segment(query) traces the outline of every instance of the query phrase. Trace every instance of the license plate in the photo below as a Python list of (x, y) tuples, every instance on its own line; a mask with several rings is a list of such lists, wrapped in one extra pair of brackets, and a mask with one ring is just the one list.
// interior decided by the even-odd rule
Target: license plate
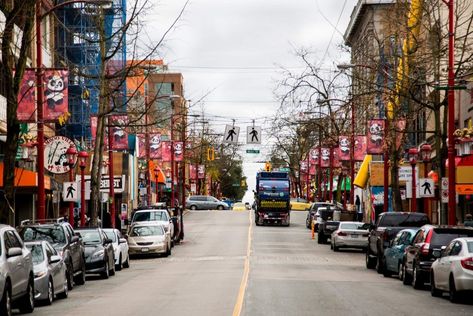
[(149, 248), (141, 248), (141, 252), (148, 252), (149, 250)]
[(352, 234), (351, 237), (353, 238), (357, 238), (360, 236), (356, 234)]

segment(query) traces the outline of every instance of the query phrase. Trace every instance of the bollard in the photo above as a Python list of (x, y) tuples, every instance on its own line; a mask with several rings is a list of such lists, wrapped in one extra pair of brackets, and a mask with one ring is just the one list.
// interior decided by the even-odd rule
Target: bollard
[(313, 219), (311, 222), (311, 239), (314, 240), (315, 238), (315, 227)]

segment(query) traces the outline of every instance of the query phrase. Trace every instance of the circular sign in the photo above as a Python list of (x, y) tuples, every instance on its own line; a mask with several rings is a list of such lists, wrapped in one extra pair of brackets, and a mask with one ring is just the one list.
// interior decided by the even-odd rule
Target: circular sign
[[(70, 139), (66, 137), (62, 136), (53, 136), (45, 141), (44, 158), (44, 167), (50, 172), (56, 174), (61, 174), (69, 172), (70, 169), (66, 153), (67, 150), (71, 145), (75, 147), (74, 142)], [(74, 166), (77, 161), (77, 157), (75, 157)]]

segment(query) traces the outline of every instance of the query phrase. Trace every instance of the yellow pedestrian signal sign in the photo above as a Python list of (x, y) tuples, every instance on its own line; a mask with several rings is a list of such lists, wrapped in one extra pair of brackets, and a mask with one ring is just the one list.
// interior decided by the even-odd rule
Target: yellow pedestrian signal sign
[(269, 161), (265, 163), (265, 171), (271, 171), (272, 167), (270, 162)]
[(207, 160), (210, 161), (211, 161), (215, 160), (215, 151), (213, 146), (211, 146), (207, 148)]

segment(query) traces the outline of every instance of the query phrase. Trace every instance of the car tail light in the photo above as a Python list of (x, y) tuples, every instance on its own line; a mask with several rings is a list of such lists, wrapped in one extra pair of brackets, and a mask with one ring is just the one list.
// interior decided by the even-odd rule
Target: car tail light
[(347, 236), (347, 233), (340, 231), (336, 234), (339, 236)]
[(383, 240), (385, 241), (389, 241), (389, 236), (388, 231), (385, 230), (383, 233)]
[(469, 258), (462, 259), (461, 262), (462, 267), (469, 270), (473, 270), (473, 257), (469, 257)]
[(429, 253), (430, 243), (426, 243), (422, 244), (422, 245), (420, 249), (421, 254), (424, 255), (428, 255)]

